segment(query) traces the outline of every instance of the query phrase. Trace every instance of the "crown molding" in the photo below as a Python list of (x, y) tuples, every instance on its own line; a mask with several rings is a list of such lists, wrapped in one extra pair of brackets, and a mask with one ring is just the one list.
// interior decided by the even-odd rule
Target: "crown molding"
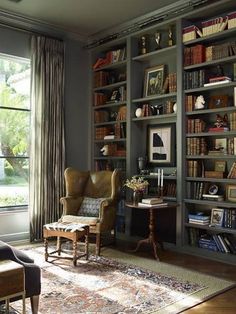
[(35, 19), (27, 17), (4, 10), (0, 10), (0, 26), (17, 30), (29, 33), (43, 35), (53, 37), (60, 39), (70, 39), (78, 41), (85, 43), (87, 42), (87, 37), (77, 33), (69, 31), (65, 28), (57, 26)]

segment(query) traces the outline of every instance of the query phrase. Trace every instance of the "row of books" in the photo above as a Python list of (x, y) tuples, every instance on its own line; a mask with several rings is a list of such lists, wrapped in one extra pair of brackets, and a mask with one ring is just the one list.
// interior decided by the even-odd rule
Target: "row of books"
[(97, 59), (93, 66), (93, 70), (95, 70), (107, 65), (118, 62), (123, 61), (126, 59), (126, 48), (124, 47), (122, 48), (121, 48), (113, 50), (107, 52), (104, 57), (101, 57)]
[(201, 63), (208, 61), (216, 60), (236, 55), (236, 42), (234, 41), (232, 42), (228, 42), (220, 44), (209, 46), (207, 47), (201, 44), (198, 44), (194, 46), (190, 47), (185, 47), (184, 50), (184, 66), (188, 66)]
[(236, 238), (234, 235), (230, 234), (222, 233), (216, 234), (210, 235), (212, 234), (208, 234), (203, 230), (202, 230), (195, 228), (188, 228), (189, 242), (190, 246), (197, 246), (202, 248), (207, 249), (224, 253), (227, 253), (236, 254)]
[(185, 90), (189, 89), (200, 88), (198, 87), (203, 87), (207, 80), (206, 75), (207, 74), (205, 69), (201, 69), (199, 70), (186, 72), (185, 70), (184, 75), (184, 88)]
[(204, 132), (206, 125), (205, 121), (202, 120), (202, 119), (196, 118), (198, 119), (188, 119), (187, 122), (187, 133), (197, 133)]
[(196, 95), (186, 95), (185, 98), (185, 111), (188, 112), (194, 111), (195, 107), (195, 104), (197, 97)]
[(94, 95), (94, 106), (100, 106), (106, 104), (107, 100), (108, 100), (108, 95), (106, 93), (102, 92), (95, 92)]
[(124, 160), (117, 160), (109, 159), (107, 160), (95, 160), (95, 171), (107, 170), (112, 171), (115, 169), (119, 169), (123, 172), (127, 171), (126, 170), (126, 161)]
[(186, 142), (186, 152), (188, 156), (197, 155), (203, 155), (207, 154), (207, 145), (206, 138), (202, 137), (187, 137)]
[(164, 83), (163, 90), (164, 93), (173, 93), (177, 91), (177, 74), (175, 73), (169, 73), (166, 78)]
[(213, 234), (212, 236), (208, 235), (203, 235), (205, 236), (200, 237), (199, 242), (199, 247), (214, 251), (218, 251), (224, 253), (229, 253), (236, 254), (236, 239), (233, 235), (227, 234)]
[(229, 126), (230, 130), (236, 130), (236, 112), (233, 112), (229, 113)]

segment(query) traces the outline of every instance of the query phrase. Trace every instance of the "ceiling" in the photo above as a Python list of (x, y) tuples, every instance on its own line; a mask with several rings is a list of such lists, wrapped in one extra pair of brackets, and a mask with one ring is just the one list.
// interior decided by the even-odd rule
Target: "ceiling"
[(0, 16), (3, 11), (9, 12), (34, 21), (39, 22), (62, 29), (66, 31), (72, 32), (84, 38), (87, 38), (106, 29), (112, 28), (120, 24), (125, 23), (142, 15), (144, 15), (168, 5), (182, 1), (174, 0), (0, 0)]

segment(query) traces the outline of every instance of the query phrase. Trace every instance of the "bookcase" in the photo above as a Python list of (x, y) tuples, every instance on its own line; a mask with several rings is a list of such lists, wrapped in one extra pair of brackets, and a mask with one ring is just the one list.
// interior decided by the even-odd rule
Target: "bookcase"
[[(121, 168), (126, 179), (134, 175), (142, 176), (150, 182), (148, 193), (151, 197), (157, 193), (157, 170), (164, 169), (164, 200), (178, 202), (177, 214), (169, 213), (167, 218), (161, 216), (161, 221), (174, 226), (176, 249), (193, 254), (228, 262), (235, 263), (236, 259), (231, 249), (227, 254), (214, 245), (214, 238), (221, 238), (224, 243), (236, 239), (236, 229), (234, 223), (236, 208), (236, 171), (235, 167), (236, 149), (236, 108), (235, 104), (236, 90), (236, 27), (233, 1), (223, 0), (197, 8), (192, 11), (156, 23), (120, 38), (111, 41), (91, 50), (91, 70), (92, 94), (91, 117), (93, 132), (91, 143), (92, 157), (91, 167), (95, 170)], [(136, 231), (143, 228), (145, 218), (140, 214), (124, 207), (124, 197), (118, 209), (118, 231), (129, 237), (139, 235)], [(171, 158), (165, 153), (165, 160), (159, 159), (156, 148), (151, 146), (150, 133), (171, 128), (169, 151)], [(142, 173), (138, 166), (138, 159), (148, 160)], [(213, 223), (218, 209), (221, 217), (220, 223)], [(192, 214), (203, 216), (188, 221)], [(200, 224), (196, 219), (203, 220)]]
[[(236, 187), (235, 177), (229, 174), (236, 156), (235, 143), (235, 114), (236, 110), (235, 95), (235, 74), (234, 65), (236, 61), (235, 38), (236, 28), (227, 28), (227, 13), (217, 12), (210, 16), (183, 20), (183, 72), (186, 137), (185, 153), (186, 170), (184, 175), (185, 179), (184, 214), (184, 244), (190, 252), (194, 252), (222, 260), (235, 261), (236, 211), (236, 202), (228, 197), (229, 186)], [(195, 26), (187, 29), (194, 33), (186, 37), (186, 31), (185, 24)]]

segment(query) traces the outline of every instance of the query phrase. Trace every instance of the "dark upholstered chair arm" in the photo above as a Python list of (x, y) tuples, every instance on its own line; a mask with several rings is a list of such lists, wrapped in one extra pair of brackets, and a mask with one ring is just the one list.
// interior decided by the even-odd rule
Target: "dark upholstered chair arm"
[(63, 206), (63, 215), (77, 215), (80, 207), (83, 200), (83, 197), (78, 197), (76, 198), (69, 196), (65, 197), (62, 197), (60, 200), (60, 201)]
[(34, 296), (35, 295), (39, 295), (41, 291), (41, 274), (40, 276), (41, 271), (39, 267), (35, 264), (34, 264), (32, 259), (30, 259), (27, 255), (15, 248), (1, 241), (0, 242), (0, 260), (11, 260), (16, 262), (24, 266), (25, 272), (25, 281), (26, 297)]

